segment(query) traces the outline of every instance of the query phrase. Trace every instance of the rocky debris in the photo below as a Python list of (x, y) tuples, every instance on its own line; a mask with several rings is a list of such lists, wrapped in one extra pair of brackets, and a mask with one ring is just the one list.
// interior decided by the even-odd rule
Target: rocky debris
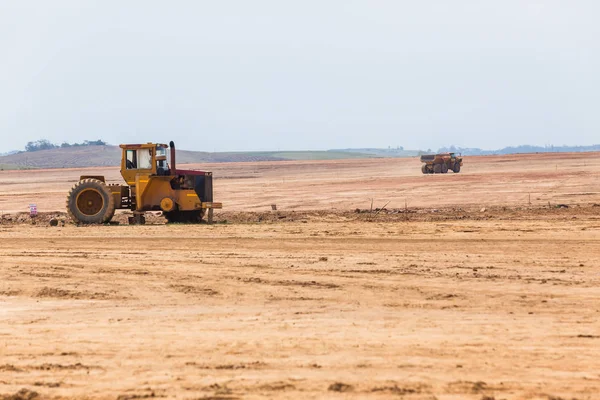
[(12, 395), (7, 395), (1, 396), (0, 394), (0, 400), (31, 400), (38, 399), (40, 398), (38, 393), (34, 391), (29, 390), (25, 388), (24, 388)]

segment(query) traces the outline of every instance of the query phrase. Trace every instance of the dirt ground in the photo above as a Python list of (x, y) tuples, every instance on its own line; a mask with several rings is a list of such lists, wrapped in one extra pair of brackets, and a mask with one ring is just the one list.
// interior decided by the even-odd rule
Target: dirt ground
[[(327, 161), (296, 161), (191, 165), (192, 168), (214, 171), (215, 201), (222, 201), (228, 211), (268, 211), (274, 203), (280, 210), (348, 210), (369, 208), (372, 199), (375, 207), (381, 207), (387, 203), (389, 208), (426, 208), (480, 206), (510, 206), (545, 205), (549, 203), (585, 204), (600, 201), (600, 153), (550, 153), (544, 154), (476, 157), (466, 157), (463, 169), (459, 174), (422, 175), (420, 171), (421, 164), (417, 158), (345, 160)], [(64, 211), (66, 194), (81, 175), (104, 175), (110, 183), (123, 183), (117, 168), (103, 168), (8, 171), (0, 171), (0, 213), (26, 212), (30, 203), (35, 203), (40, 211)]]
[[(46, 224), (51, 215), (63, 219), (64, 196), (81, 171), (70, 170), (0, 172), (0, 291), (0, 399), (259, 399), (263, 398), (496, 400), (503, 399), (581, 400), (600, 398), (600, 155), (587, 153), (466, 158), (461, 174), (421, 175), (417, 159), (394, 159), (209, 165), (215, 174), (215, 199), (225, 204), (214, 225), (164, 225), (161, 216), (151, 216), (147, 226), (117, 225), (78, 227), (68, 222), (52, 228)], [(34, 222), (21, 212), (34, 202), (43, 214)], [(100, 171), (117, 181), (118, 170)], [(370, 212), (372, 198), (375, 210), (389, 202), (385, 210)]]

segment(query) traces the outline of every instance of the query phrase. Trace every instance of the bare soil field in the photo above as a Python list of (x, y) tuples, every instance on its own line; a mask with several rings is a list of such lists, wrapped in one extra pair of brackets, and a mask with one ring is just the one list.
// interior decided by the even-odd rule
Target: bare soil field
[[(457, 174), (422, 175), (418, 158), (403, 158), (318, 161), (297, 161), (188, 165), (192, 168), (213, 171), (214, 179), (215, 201), (222, 201), (228, 211), (265, 211), (271, 209), (270, 204), (276, 204), (280, 210), (352, 210), (358, 208), (369, 208), (372, 198), (376, 207), (389, 203), (387, 208), (419, 208), (487, 206), (515, 206), (540, 205), (563, 203), (570, 204), (586, 204), (600, 201), (600, 153), (548, 153), (542, 154), (501, 156), (467, 157), (462, 172)], [(0, 212), (9, 213), (28, 210), (29, 203), (37, 203), (39, 211), (64, 211), (66, 195), (80, 175), (104, 175), (109, 182), (123, 183), (118, 168), (102, 168), (7, 171), (0, 171)]]
[[(161, 216), (152, 216), (147, 226), (50, 226), (46, 222), (50, 216), (63, 217), (65, 195), (80, 173), (101, 172), (118, 182), (118, 171), (112, 169), (25, 171), (1, 172), (0, 178), (0, 305), (0, 399), (140, 399), (145, 398), (210, 399), (385, 399), (493, 400), (506, 399), (600, 399), (600, 155), (587, 153), (467, 158), (461, 174), (421, 175), (418, 159), (392, 159), (202, 165), (215, 173), (215, 200), (225, 203), (214, 225), (165, 225)], [(34, 202), (43, 214), (34, 222), (21, 213)]]

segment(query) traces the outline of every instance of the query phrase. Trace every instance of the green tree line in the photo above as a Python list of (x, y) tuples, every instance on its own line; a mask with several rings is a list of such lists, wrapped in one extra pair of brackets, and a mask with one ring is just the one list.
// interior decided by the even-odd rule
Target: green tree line
[(72, 143), (64, 142), (60, 145), (55, 144), (46, 139), (40, 139), (40, 140), (28, 142), (25, 147), (25, 151), (30, 152), (59, 148), (63, 148), (83, 146), (100, 146), (107, 145), (106, 141), (98, 140), (86, 140), (81, 143)]

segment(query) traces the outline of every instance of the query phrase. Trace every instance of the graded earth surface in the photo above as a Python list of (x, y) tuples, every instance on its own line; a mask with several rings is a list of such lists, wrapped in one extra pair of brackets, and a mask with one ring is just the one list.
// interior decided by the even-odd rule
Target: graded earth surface
[[(467, 157), (461, 174), (421, 175), (419, 159), (383, 159), (194, 165), (214, 172), (215, 200), (225, 204), (212, 225), (165, 224), (161, 215), (150, 215), (146, 226), (126, 226), (126, 213), (117, 214), (118, 225), (76, 226), (64, 218), (65, 195), (81, 174), (103, 173), (111, 182), (120, 182), (118, 168), (0, 171), (0, 399), (267, 399), (399, 399), (478, 400), (521, 399), (565, 400), (600, 399), (600, 157), (599, 153)], [(41, 213), (34, 221), (25, 213), (33, 202)], [(47, 225), (51, 216), (61, 221), (57, 227)]]

